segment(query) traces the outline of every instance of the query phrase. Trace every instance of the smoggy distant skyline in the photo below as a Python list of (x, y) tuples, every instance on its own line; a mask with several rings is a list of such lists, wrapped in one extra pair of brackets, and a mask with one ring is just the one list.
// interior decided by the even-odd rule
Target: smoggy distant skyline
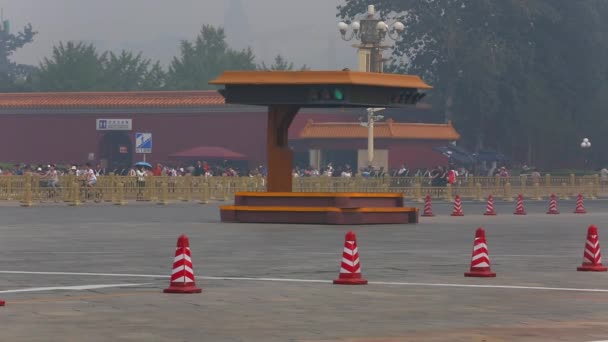
[(252, 47), (259, 63), (264, 61), (267, 65), (278, 52), (299, 66), (305, 64), (314, 69), (329, 69), (356, 68), (355, 50), (350, 43), (342, 40), (337, 30), (336, 6), (343, 1), (336, 0), (156, 0), (0, 0), (0, 7), (4, 9), (4, 18), (10, 20), (13, 32), (19, 30), (27, 23), (31, 23), (38, 33), (34, 42), (18, 52), (14, 58), (17, 62), (37, 65), (45, 56), (49, 56), (53, 46), (61, 41), (75, 40), (94, 43), (100, 51), (126, 49), (141, 52), (148, 58), (166, 63), (179, 52), (179, 41), (184, 39), (193, 40), (203, 24), (225, 26), (229, 44), (236, 48)]

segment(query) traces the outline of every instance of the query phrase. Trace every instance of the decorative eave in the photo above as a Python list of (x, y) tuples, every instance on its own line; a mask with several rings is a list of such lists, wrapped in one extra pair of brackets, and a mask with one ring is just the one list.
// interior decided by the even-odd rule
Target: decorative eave
[[(454, 141), (459, 139), (460, 135), (454, 128), (451, 122), (444, 124), (418, 123), (398, 123), (389, 118), (386, 122), (374, 122), (374, 138), (383, 139), (433, 140)], [(368, 128), (363, 126), (358, 122), (316, 122), (309, 120), (296, 139), (300, 140), (307, 139), (366, 139), (368, 135)]]

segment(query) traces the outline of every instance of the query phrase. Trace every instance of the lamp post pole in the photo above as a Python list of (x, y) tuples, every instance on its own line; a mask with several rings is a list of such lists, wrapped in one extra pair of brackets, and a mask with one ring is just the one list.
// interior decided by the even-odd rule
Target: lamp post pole
[(374, 156), (374, 119), (373, 112), (369, 111), (368, 112), (368, 148), (367, 146), (368, 152), (368, 165), (372, 165), (373, 164)]
[(382, 111), (386, 108), (367, 108), (367, 118), (366, 122), (362, 122), (361, 125), (368, 127), (368, 145), (367, 149), (368, 155), (368, 166), (371, 166), (374, 160), (374, 122), (381, 120), (385, 117), (384, 116), (374, 114), (377, 112)]
[(584, 171), (586, 171), (588, 167), (589, 162), (588, 159), (588, 150), (591, 146), (591, 143), (588, 138), (584, 138), (580, 145), (583, 150), (584, 167)]

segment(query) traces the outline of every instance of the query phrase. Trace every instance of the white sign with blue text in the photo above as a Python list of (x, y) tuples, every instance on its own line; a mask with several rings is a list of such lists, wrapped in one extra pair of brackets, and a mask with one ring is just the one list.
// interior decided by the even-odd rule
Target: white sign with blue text
[(122, 131), (127, 130), (127, 131), (132, 129), (132, 119), (96, 119), (96, 129), (99, 131)]
[(136, 133), (136, 146), (135, 151), (136, 153), (140, 153), (147, 154), (152, 153), (152, 133)]

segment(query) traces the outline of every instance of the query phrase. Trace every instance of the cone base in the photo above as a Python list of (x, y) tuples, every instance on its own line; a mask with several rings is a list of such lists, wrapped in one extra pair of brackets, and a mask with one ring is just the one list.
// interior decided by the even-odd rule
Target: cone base
[(498, 214), (495, 212), (486, 212), (482, 215), (489, 216), (495, 216)]
[(608, 271), (608, 268), (602, 265), (583, 265), (579, 267), (577, 267), (577, 271), (581, 271), (600, 272), (604, 272)]
[(555, 215), (560, 214), (559, 211), (549, 211), (545, 214)]
[(433, 217), (436, 215), (432, 214), (424, 214), (424, 213), (420, 216), (425, 217)]
[(496, 273), (489, 271), (472, 271), (470, 272), (465, 272), (464, 275), (466, 277), (496, 277)]
[(359, 278), (357, 279), (337, 279), (333, 281), (333, 284), (344, 285), (364, 285), (368, 284), (368, 281), (365, 279)]
[(514, 215), (527, 215), (527, 213), (525, 212), (514, 212)]
[(579, 211), (581, 210), (577, 211), (574, 211), (575, 214), (586, 214), (587, 212), (583, 210), (584, 211)]
[(464, 213), (460, 212), (462, 213), (452, 213), (451, 216), (464, 216)]
[(163, 293), (182, 294), (202, 293), (202, 289), (198, 288), (197, 287), (193, 285), (185, 286), (179, 286), (171, 285), (171, 286), (163, 290)]

